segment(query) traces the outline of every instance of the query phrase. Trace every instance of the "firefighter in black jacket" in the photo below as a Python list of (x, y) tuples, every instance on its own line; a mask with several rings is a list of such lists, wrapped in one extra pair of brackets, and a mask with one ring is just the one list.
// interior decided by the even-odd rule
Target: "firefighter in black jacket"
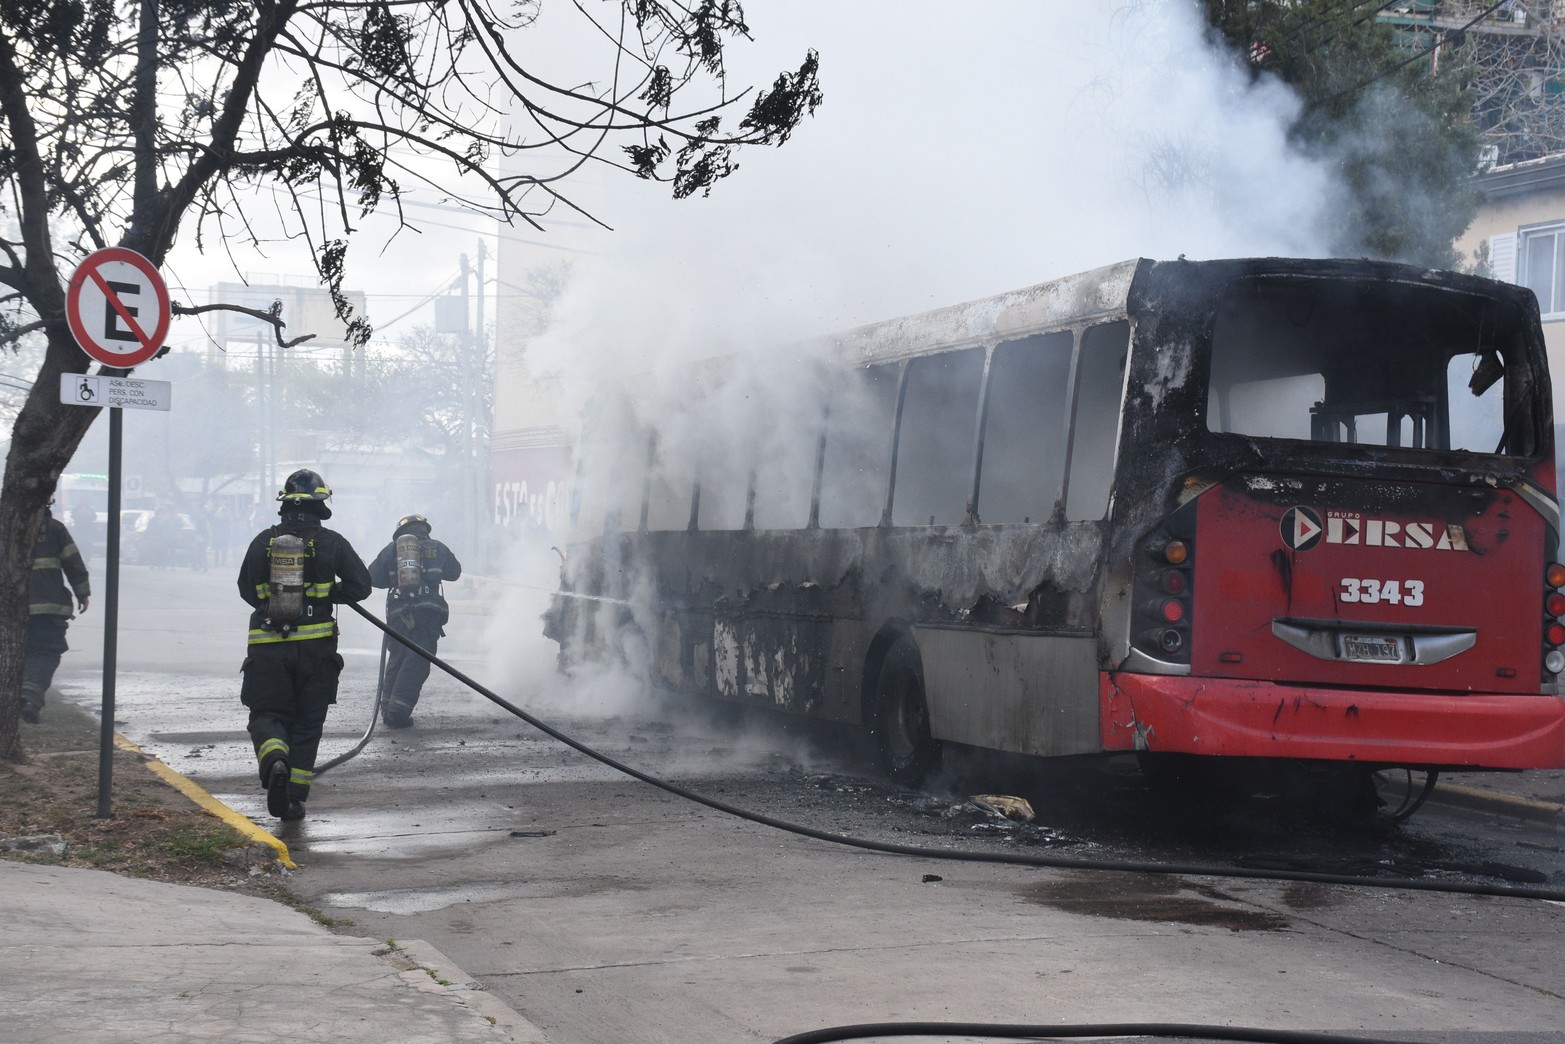
[[(461, 563), (444, 543), (429, 537), (433, 527), (423, 515), (408, 515), (399, 520), (391, 542), (380, 552), (370, 567), (371, 582), (377, 587), (389, 588), (386, 610), (387, 622), (398, 632), (431, 654), (437, 653), (437, 645), (449, 616), (449, 607), (443, 596), (442, 583), (460, 578)], [(388, 727), (399, 728), (412, 726), (412, 714), (431, 669), (430, 661), (393, 639), (389, 639), (383, 687), (383, 720)]]
[(51, 515), (45, 519), (36, 544), (30, 582), (30, 615), (23, 675), (20, 715), (23, 721), (35, 724), (39, 722), (46, 694), (63, 655), (67, 651), (66, 632), (74, 611), (85, 613), (89, 603), (90, 587), (86, 566), (66, 526)]
[(280, 522), (255, 536), (243, 557), (238, 578), (239, 594), (252, 608), (241, 692), (270, 814), (288, 821), (303, 818), (322, 732), (330, 705), (334, 703), (343, 662), (336, 650), (338, 631), (332, 605), (359, 602), (372, 592), (364, 563), (344, 537), (320, 524), (332, 514), (326, 502), (332, 494), (319, 474), (306, 468), (290, 475), (278, 497)]

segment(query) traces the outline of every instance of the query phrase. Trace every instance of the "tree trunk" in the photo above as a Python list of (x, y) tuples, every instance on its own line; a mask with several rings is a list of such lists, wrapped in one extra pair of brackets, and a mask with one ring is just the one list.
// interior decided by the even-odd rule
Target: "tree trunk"
[[(24, 756), (19, 733), (20, 698), (29, 610), (29, 589), (34, 547), (57, 482), (102, 407), (67, 406), (59, 401), (60, 373), (88, 371), (90, 362), (68, 332), (63, 320), (50, 325), (48, 353), (14, 426), (0, 493), (0, 534), (8, 534), (0, 567), (0, 760), (19, 761)], [(104, 369), (106, 373), (120, 374), (128, 371)]]

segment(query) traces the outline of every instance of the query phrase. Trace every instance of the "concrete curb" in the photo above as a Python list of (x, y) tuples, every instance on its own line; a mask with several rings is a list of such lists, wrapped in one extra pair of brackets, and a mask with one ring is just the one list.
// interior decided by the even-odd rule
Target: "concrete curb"
[(151, 771), (203, 809), (215, 816), (238, 832), (256, 842), (267, 844), (277, 852), (278, 861), (289, 870), (298, 869), (289, 854), (286, 844), (207, 792), (197, 784), (175, 771), (155, 757), (147, 754), (135, 743), (116, 733), (114, 737), (115, 746), (139, 755)]
[(1553, 803), (1485, 789), (1441, 782), (1437, 784), (1429, 800), (1444, 805), (1545, 823), (1558, 823), (1565, 812), (1565, 806)]
[(470, 979), (447, 957), (427, 942), (420, 940), (396, 941), (395, 948), (387, 957), (409, 964), (402, 971), (402, 980), (413, 988), (427, 992), (440, 992), (471, 1009), (508, 1035), (515, 1044), (550, 1044), (540, 1029), (519, 1015), (476, 982)]

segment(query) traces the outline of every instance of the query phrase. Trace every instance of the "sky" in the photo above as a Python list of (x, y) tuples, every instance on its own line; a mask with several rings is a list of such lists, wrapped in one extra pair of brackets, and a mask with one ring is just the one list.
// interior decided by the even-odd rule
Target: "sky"
[[(989, 295), (1125, 259), (1322, 253), (1331, 173), (1289, 149), (1284, 132), (1298, 102), (1276, 82), (1253, 83), (1232, 58), (1206, 45), (1195, 4), (1172, 0), (1059, 4), (989, 1), (968, 4), (794, 1), (745, 6), (757, 42), (733, 50), (735, 82), (768, 82), (776, 69), (793, 68), (808, 47), (819, 51), (824, 103), (783, 148), (742, 153), (739, 171), (704, 199), (669, 201), (652, 185), (593, 177), (584, 194), (596, 214), (617, 228), (612, 235), (561, 234), (585, 248), (555, 336), (542, 353), (559, 368), (595, 371), (642, 358), (709, 354), (846, 327)], [(588, 344), (593, 365), (579, 366)]]
[[(649, 325), (687, 344), (729, 342), (768, 330), (783, 338), (961, 301), (1134, 256), (1317, 253), (1330, 173), (1290, 152), (1282, 135), (1296, 101), (1276, 84), (1253, 85), (1231, 59), (1204, 44), (1196, 4), (1179, 0), (1100, 0), (1070, 4), (984, 0), (958, 6), (924, 0), (753, 0), (744, 6), (754, 39), (729, 45), (730, 83), (765, 84), (813, 48), (820, 53), (824, 103), (783, 148), (740, 153), (740, 170), (706, 197), (672, 201), (666, 187), (593, 165), (567, 187), (612, 233), (561, 212), (546, 218), (543, 234), (523, 229), (519, 269), (571, 258), (578, 274), (561, 345), (587, 337), (642, 340)], [(352, 246), (350, 287), (364, 291), (381, 336), (393, 338), (434, 316), (429, 306), (404, 314), (456, 276), (460, 253), (475, 258), (481, 235), (493, 249), (496, 224), (449, 208), (430, 190), (417, 191), (411, 213), (423, 230), (389, 237), (387, 222), (366, 222)], [(519, 51), (546, 71), (586, 80), (606, 75), (603, 49), (582, 50), (571, 5), (545, 4), (543, 18), (520, 38)], [(196, 256), (187, 241), (170, 260), (167, 278), (195, 299), (212, 283), (236, 277), (222, 255)], [(297, 249), (281, 246), (238, 256), (239, 270), (257, 281), (309, 282), (311, 271)], [(186, 320), (173, 337), (198, 344), (202, 331)]]

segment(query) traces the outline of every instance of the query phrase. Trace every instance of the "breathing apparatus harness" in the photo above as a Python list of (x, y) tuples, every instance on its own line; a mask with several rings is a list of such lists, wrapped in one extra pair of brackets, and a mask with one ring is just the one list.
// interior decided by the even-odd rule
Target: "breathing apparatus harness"
[[(314, 542), (292, 533), (274, 532), (268, 544), (269, 573), (264, 613), (266, 629), (278, 631), (285, 637), (314, 615), (314, 607), (306, 602), (306, 560), (315, 556)], [(331, 511), (327, 503), (333, 493), (317, 472), (302, 468), (290, 475), (275, 499), (283, 504), (280, 512), (285, 520), (291, 515), (317, 520), (330, 519)]]
[(431, 525), (423, 515), (409, 515), (400, 520), (394, 536), (395, 580), (388, 598), (388, 615), (426, 611), (444, 611), (442, 584), (444, 577), (439, 543), (430, 539)]

